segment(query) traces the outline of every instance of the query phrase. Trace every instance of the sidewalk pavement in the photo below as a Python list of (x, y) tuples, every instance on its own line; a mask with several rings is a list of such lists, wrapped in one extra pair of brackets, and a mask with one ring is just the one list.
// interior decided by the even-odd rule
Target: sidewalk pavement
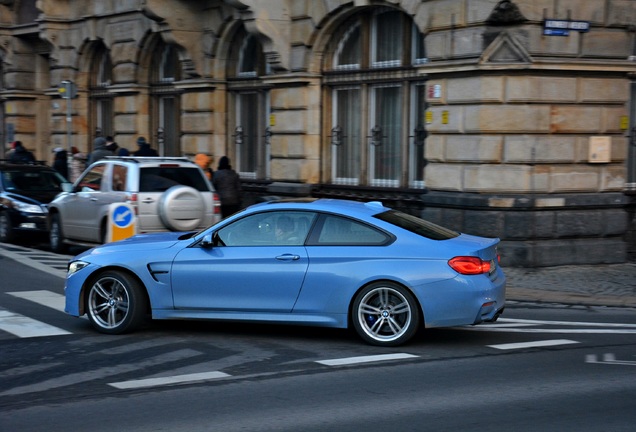
[(636, 307), (636, 263), (616, 264), (580, 265), (536, 268), (522, 268), (502, 267), (507, 279), (506, 300), (517, 301), (526, 301), (546, 303), (558, 303), (574, 305)]

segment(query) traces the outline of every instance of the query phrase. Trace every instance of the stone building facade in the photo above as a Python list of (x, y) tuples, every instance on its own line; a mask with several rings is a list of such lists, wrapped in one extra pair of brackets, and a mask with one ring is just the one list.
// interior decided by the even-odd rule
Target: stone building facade
[(272, 194), (377, 200), (467, 233), (501, 238), (502, 265), (545, 266), (566, 264), (623, 262), (634, 257), (634, 198), (636, 177), (636, 113), (636, 0), (0, 0), (1, 136), (4, 145), (19, 139), (41, 159), (50, 161), (52, 148), (62, 146), (90, 152), (96, 135), (112, 135), (120, 146), (134, 151), (137, 136), (145, 136), (162, 156), (228, 155), (242, 178), (246, 204)]

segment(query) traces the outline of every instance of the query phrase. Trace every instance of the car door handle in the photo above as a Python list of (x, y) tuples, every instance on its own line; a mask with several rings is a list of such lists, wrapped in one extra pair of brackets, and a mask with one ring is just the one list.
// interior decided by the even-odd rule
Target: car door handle
[(142, 203), (147, 204), (153, 203), (154, 201), (155, 200), (151, 198), (147, 198), (143, 200)]
[(284, 254), (276, 257), (277, 260), (284, 261), (293, 261), (301, 259), (299, 255), (291, 254)]

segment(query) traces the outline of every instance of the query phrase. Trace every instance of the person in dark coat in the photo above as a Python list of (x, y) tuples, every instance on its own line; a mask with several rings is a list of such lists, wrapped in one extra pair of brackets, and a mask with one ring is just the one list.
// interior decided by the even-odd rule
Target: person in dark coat
[(158, 155), (157, 151), (151, 148), (149, 143), (146, 141), (144, 137), (139, 137), (137, 140), (137, 144), (139, 148), (140, 149), (135, 152), (134, 151), (134, 156), (158, 156)]
[(69, 175), (67, 155), (67, 151), (60, 147), (58, 147), (53, 150), (54, 154), (53, 168), (65, 178), (69, 180)]
[(113, 152), (107, 148), (107, 140), (103, 137), (98, 137), (94, 139), (93, 150), (88, 159), (87, 165), (89, 165), (102, 159), (108, 156), (113, 156)]
[(221, 202), (221, 209), (222, 217), (225, 218), (241, 209), (241, 187), (239, 175), (231, 167), (229, 157), (223, 156), (219, 161), (218, 169), (213, 174), (213, 179), (212, 181)]
[(26, 149), (20, 141), (15, 141), (12, 146), (13, 150), (9, 158), (10, 162), (15, 163), (34, 163), (35, 159), (32, 153)]

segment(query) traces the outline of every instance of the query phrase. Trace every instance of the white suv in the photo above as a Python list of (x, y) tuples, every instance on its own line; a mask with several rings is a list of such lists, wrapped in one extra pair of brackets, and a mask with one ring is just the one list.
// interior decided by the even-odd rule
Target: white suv
[(67, 244), (94, 245), (103, 243), (106, 237), (109, 208), (111, 203), (126, 202), (134, 206), (137, 217), (137, 229), (139, 233), (166, 231), (190, 231), (206, 228), (220, 220), (220, 201), (205, 173), (194, 163), (185, 157), (107, 157), (89, 166), (73, 185), (72, 190), (58, 195), (49, 205), (50, 247), (55, 252), (64, 252)]

